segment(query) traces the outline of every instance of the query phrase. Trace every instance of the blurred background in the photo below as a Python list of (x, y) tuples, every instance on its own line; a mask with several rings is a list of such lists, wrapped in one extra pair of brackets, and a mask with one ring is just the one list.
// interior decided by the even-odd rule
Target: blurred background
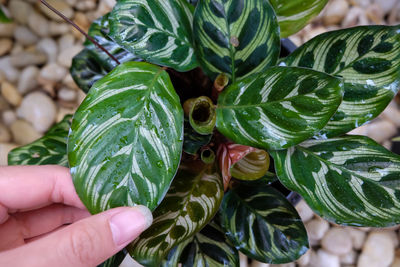
[[(6, 14), (12, 19), (12, 23), (0, 24), (0, 165), (7, 165), (7, 155), (10, 150), (18, 146), (27, 144), (41, 137), (55, 122), (59, 122), (66, 114), (73, 114), (86, 95), (76, 86), (69, 72), (72, 59), (83, 47), (84, 37), (52, 12), (35, 0), (0, 0), (5, 9)], [(400, 267), (399, 226), (388, 229), (377, 229), (342, 227), (330, 224), (316, 216), (302, 200), (296, 207), (306, 226), (312, 248), (294, 264), (272, 265), (254, 262), (248, 265), (246, 257), (241, 257), (241, 266), (264, 267), (273, 266), (290, 267), (300, 266), (325, 267), (351, 266), (364, 267)], [(391, 25), (400, 24), (400, 0), (330, 0), (323, 12), (310, 24), (298, 33), (289, 38), (298, 46), (319, 34), (328, 31), (360, 25), (379, 24)], [(383, 145), (387, 148), (399, 153), (400, 142), (394, 142), (393, 138), (399, 135), (400, 122), (399, 95), (379, 117), (372, 122), (357, 129), (351, 133), (362, 135), (367, 135)], [(115, 0), (47, 0), (50, 4), (80, 26), (83, 30), (87, 31), (92, 21), (110, 11), (115, 4)]]

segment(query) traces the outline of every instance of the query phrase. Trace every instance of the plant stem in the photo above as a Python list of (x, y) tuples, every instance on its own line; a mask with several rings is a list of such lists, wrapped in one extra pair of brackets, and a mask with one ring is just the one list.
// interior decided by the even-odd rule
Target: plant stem
[(71, 20), (65, 16), (60, 12), (44, 0), (40, 0), (41, 3), (43, 4), (52, 11), (59, 16), (64, 20), (71, 25), (87, 38), (90, 41), (96, 46), (103, 51), (113, 60), (118, 64), (120, 64), (120, 62), (106, 49), (101, 45), (93, 38), (90, 36), (84, 31), (75, 23)]

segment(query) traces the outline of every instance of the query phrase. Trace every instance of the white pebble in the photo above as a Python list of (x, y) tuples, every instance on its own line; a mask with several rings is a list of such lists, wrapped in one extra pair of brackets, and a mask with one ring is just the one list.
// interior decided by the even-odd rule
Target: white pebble
[(22, 25), (27, 24), (29, 15), (32, 11), (32, 6), (28, 3), (25, 1), (17, 0), (13, 0), (9, 2), (9, 6), (8, 6), (13, 19), (17, 22)]
[(22, 26), (17, 26), (14, 32), (14, 37), (16, 40), (18, 42), (24, 45), (32, 45), (37, 43), (38, 39), (38, 37), (30, 30), (26, 27)]
[(38, 51), (45, 53), (47, 55), (48, 63), (51, 63), (56, 61), (58, 52), (58, 46), (56, 42), (53, 39), (49, 38), (44, 38), (38, 43), (36, 47)]
[(347, 230), (352, 240), (353, 248), (357, 250), (360, 250), (362, 247), (364, 243), (366, 236), (366, 232), (360, 230), (355, 228), (350, 228), (350, 226)]
[(349, 9), (349, 5), (347, 1), (345, 0), (332, 0), (334, 1), (329, 1), (329, 2), (325, 10), (324, 16), (323, 19), (325, 25), (331, 25), (339, 23), (343, 18), (348, 11)]
[(84, 48), (80, 45), (74, 45), (76, 46), (72, 46), (62, 51), (61, 52), (58, 57), (57, 60), (58, 64), (65, 67), (70, 67), (72, 63), (72, 58), (82, 50)]
[(4, 125), (0, 123), (0, 142), (2, 143), (6, 142), (10, 142), (11, 138), (11, 135), (7, 127)]
[(67, 35), (63, 35), (60, 39), (59, 37), (58, 44), (60, 53), (65, 50), (75, 45), (75, 39), (73, 35), (71, 34), (65, 34)]
[(60, 23), (51, 21), (49, 24), (49, 32), (51, 36), (56, 36), (63, 35), (69, 32), (70, 31), (70, 27), (68, 24), (64, 23)]
[(36, 87), (38, 85), (37, 81), (37, 77), (39, 74), (39, 69), (35, 66), (29, 66), (22, 70), (18, 83), (18, 90), (21, 94), (25, 94)]
[(1, 92), (2, 96), (6, 99), (8, 103), (14, 106), (18, 106), (21, 104), (22, 98), (22, 97), (18, 91), (13, 84), (7, 82), (3, 82), (1, 85)]
[(336, 255), (342, 255), (350, 252), (352, 248), (352, 242), (351, 238), (349, 234), (345, 228), (333, 227), (331, 228), (330, 228), (322, 239), (321, 244), (324, 249), (329, 252)]
[(36, 130), (43, 133), (49, 129), (55, 121), (57, 112), (56, 106), (50, 97), (40, 92), (33, 92), (26, 96), (23, 100), (21, 106), (17, 110), (17, 116), (31, 122)]
[(270, 264), (264, 263), (257, 261), (253, 260), (250, 266), (251, 267), (270, 267)]
[(66, 75), (67, 73), (67, 69), (55, 63), (50, 63), (43, 67), (40, 72), (40, 77), (41, 77), (49, 81), (58, 82), (62, 80)]
[[(61, 0), (47, 0), (48, 3), (65, 16), (70, 19), (73, 17), (74, 12), (73, 10), (65, 1)], [(41, 10), (47, 17), (51, 19), (59, 22), (63, 22), (63, 19), (50, 10), (45, 6), (41, 4), (39, 6)]]
[(11, 125), (10, 129), (12, 133), (14, 141), (18, 144), (21, 145), (25, 145), (30, 143), (40, 138), (41, 134), (37, 132), (33, 126), (29, 123), (27, 121), (21, 120), (17, 120)]
[(48, 36), (50, 32), (49, 29), (49, 23), (47, 19), (38, 13), (36, 12), (31, 12), (28, 18), (28, 24), (32, 31), (38, 35), (39, 36), (44, 37)]
[(25, 67), (31, 65), (39, 65), (43, 64), (47, 61), (47, 57), (44, 53), (36, 51), (26, 51), (16, 54), (10, 56), (10, 62), (13, 66), (18, 68)]
[(6, 126), (10, 126), (13, 122), (17, 120), (17, 117), (14, 111), (12, 110), (6, 110), (2, 112), (2, 119), (4, 123)]
[(20, 71), (11, 65), (10, 56), (6, 56), (1, 58), (0, 59), (0, 70), (8, 81), (12, 82), (16, 82), (18, 80), (20, 73)]
[(62, 100), (67, 102), (71, 102), (76, 100), (77, 96), (77, 92), (68, 88), (64, 87), (65, 88), (61, 88), (58, 92), (58, 97)]
[(270, 264), (270, 267), (296, 267), (296, 264), (293, 262), (289, 263), (283, 264)]
[(358, 267), (363, 267), (367, 266), (374, 267), (389, 266), (392, 262), (394, 258), (394, 246), (392, 238), (387, 232), (383, 231), (372, 231), (368, 236), (364, 244), (363, 249), (358, 262)]
[(384, 13), (385, 14), (389, 13), (395, 7), (398, 2), (398, 0), (374, 0), (374, 4), (375, 3), (380, 6), (382, 10)]
[(311, 256), (309, 267), (340, 267), (340, 262), (339, 257), (321, 249), (316, 253), (312, 251)]
[(357, 257), (357, 253), (353, 250), (352, 250), (348, 253), (340, 256), (340, 263), (345, 264), (352, 265), (350, 264), (355, 264), (356, 262)]
[(308, 235), (309, 238), (315, 240), (321, 240), (326, 232), (328, 231), (329, 227), (329, 223), (326, 221), (322, 219), (318, 218), (314, 219), (313, 219), (307, 222), (305, 225)]
[(2, 56), (10, 52), (11, 48), (12, 48), (13, 44), (12, 40), (11, 40), (7, 38), (8, 39), (3, 38), (5, 39), (0, 39), (0, 56)]
[(14, 36), (14, 32), (16, 27), (16, 24), (14, 23), (0, 23), (0, 37), (5, 37), (9, 38)]
[(310, 249), (298, 259), (297, 262), (300, 266), (306, 266), (310, 263), (311, 255), (312, 250)]
[(364, 9), (356, 6), (355, 6), (351, 8), (342, 21), (341, 26), (344, 28), (352, 27), (358, 25), (368, 25), (369, 23), (369, 21), (366, 14)]
[(314, 215), (313, 211), (311, 209), (306, 203), (304, 200), (301, 200), (295, 207), (301, 218), (303, 222), (306, 222), (310, 220)]
[(0, 143), (0, 166), (7, 166), (8, 164), (8, 153), (13, 149), (17, 147), (18, 146), (14, 144), (4, 143)]

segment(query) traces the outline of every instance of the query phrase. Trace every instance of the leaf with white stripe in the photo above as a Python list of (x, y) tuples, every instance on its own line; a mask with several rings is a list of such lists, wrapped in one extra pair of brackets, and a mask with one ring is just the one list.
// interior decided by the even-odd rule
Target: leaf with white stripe
[(144, 62), (128, 62), (118, 66), (109, 74), (94, 84), (92, 88), (74, 116), (68, 142), (68, 157), (72, 175), (76, 190), (82, 201), (91, 213), (97, 213), (113, 207), (141, 204), (153, 209), (159, 204), (167, 191), (179, 165), (182, 150), (183, 128), (183, 112), (178, 95), (175, 92), (168, 75), (162, 68)]
[(58, 165), (68, 167), (67, 150), (67, 140), (68, 134), (71, 124), (72, 115), (66, 115), (62, 121), (56, 124), (41, 138), (31, 143), (21, 147), (16, 148), (9, 152), (8, 157), (8, 165)]
[(192, 13), (193, 7), (185, 0), (119, 0), (110, 15), (109, 21), (110, 25), (110, 35), (117, 43), (127, 50), (137, 55), (147, 61), (156, 64), (173, 68), (178, 71), (188, 71), (197, 67), (197, 63), (192, 44), (192, 25), (193, 17)]
[(306, 231), (302, 222), (297, 212), (287, 199), (282, 194), (272, 187), (266, 184), (262, 185), (259, 180), (252, 182), (241, 183), (235, 188), (229, 191), (224, 197), (220, 210), (222, 217), (222, 225), (226, 233), (228, 238), (239, 251), (251, 258), (261, 262), (278, 264), (291, 262), (296, 260), (308, 250), (308, 240)]
[(325, 137), (332, 137), (341, 135), (370, 121), (381, 113), (397, 93), (400, 87), (400, 26), (362, 26), (353, 28), (330, 32), (319, 35), (299, 48), (284, 60), (284, 64), (291, 66), (297, 66), (310, 68), (337, 76), (342, 77), (344, 81), (344, 98), (336, 114), (318, 136)]
[(287, 37), (299, 31), (310, 22), (311, 19), (318, 15), (328, 2), (328, 0), (269, 0), (274, 9), (277, 16), (280, 28), (281, 36), (283, 38)]
[(214, 216), (218, 210), (223, 197), (223, 190), (222, 179), (213, 165), (205, 165), (199, 161), (189, 164), (182, 164), (166, 196), (160, 205), (153, 214), (154, 218), (153, 225), (142, 234), (128, 249), (133, 258), (140, 263), (146, 266), (159, 266), (161, 262), (172, 248), (191, 237), (208, 223)]
[[(85, 48), (73, 58), (71, 67), (70, 69), (71, 75), (79, 87), (86, 93), (87, 93), (93, 84), (104, 76), (117, 66), (117, 63), (104, 52), (88, 40), (85, 40)], [(93, 38), (117, 59), (121, 63), (129, 61), (141, 61), (138, 57), (122, 48), (112, 40), (108, 35), (109, 28), (108, 19), (108, 13), (105, 16), (101, 17), (93, 22), (89, 30), (88, 34)]]
[(400, 224), (400, 156), (389, 151), (367, 137), (355, 136), (346, 136), (346, 137), (323, 140), (314, 140), (305, 142), (286, 151), (279, 151), (271, 152), (275, 162), (275, 169), (280, 180), (288, 189), (298, 192), (315, 212), (322, 217), (338, 224), (357, 226), (385, 227)]
[(246, 77), (254, 73), (258, 73), (263, 71), (267, 68), (276, 64), (280, 50), (279, 28), (277, 20), (273, 9), (267, 0), (203, 0), (198, 3), (195, 12), (193, 26), (194, 35), (196, 46), (196, 50), (199, 62), (203, 69), (212, 80), (215, 80), (219, 74), (224, 73), (233, 81)]
[(259, 75), (249, 77), (228, 87), (219, 95), (217, 110), (217, 129), (228, 138), (239, 144), (266, 149), (280, 149), (290, 147), (308, 139), (321, 130), (326, 124), (336, 111), (341, 102), (342, 96), (342, 83), (340, 79), (323, 73), (301, 68), (289, 67), (273, 67)]

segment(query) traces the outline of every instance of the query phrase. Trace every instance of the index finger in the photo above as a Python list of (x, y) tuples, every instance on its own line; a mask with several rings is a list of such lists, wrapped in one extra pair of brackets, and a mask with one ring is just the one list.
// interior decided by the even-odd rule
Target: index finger
[(9, 210), (27, 210), (45, 206), (54, 203), (59, 203), (80, 208), (85, 209), (75, 190), (68, 168), (52, 165), (44, 166), (12, 166), (0, 167), (0, 218), (1, 216), (1, 206)]

